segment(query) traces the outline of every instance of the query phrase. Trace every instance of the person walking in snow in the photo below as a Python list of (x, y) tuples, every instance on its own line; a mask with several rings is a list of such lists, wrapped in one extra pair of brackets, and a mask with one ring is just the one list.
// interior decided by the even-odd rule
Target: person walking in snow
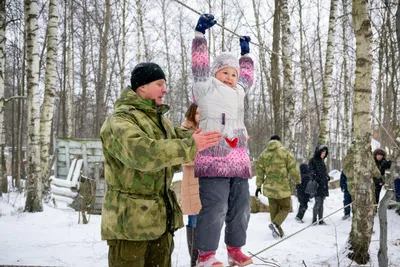
[(344, 195), (344, 198), (343, 203), (345, 208), (344, 209), (344, 215), (341, 219), (345, 220), (350, 217), (351, 208), (350, 206), (346, 206), (348, 205), (352, 202), (352, 198), (348, 190), (347, 182), (347, 178), (343, 171), (342, 170), (340, 177), (340, 188)]
[(373, 151), (373, 155), (376, 165), (378, 168), (380, 172), (380, 176), (374, 177), (376, 176), (373, 177), (375, 188), (375, 203), (378, 204), (380, 199), (380, 193), (382, 188), (385, 183), (385, 174), (386, 170), (390, 169), (391, 165), (391, 161), (386, 159), (386, 151), (380, 148), (378, 148)]
[[(183, 164), (183, 174), (181, 186), (181, 202), (183, 214), (188, 215), (188, 223), (186, 227), (187, 240), (188, 248), (191, 259), (191, 267), (195, 267), (198, 256), (198, 250), (194, 248), (194, 243), (196, 228), (198, 214), (201, 208), (201, 204), (199, 194), (199, 188), (198, 179), (194, 175), (194, 162), (191, 162)], [(186, 120), (181, 126), (182, 128), (187, 129), (193, 132), (197, 131), (199, 127), (200, 120), (200, 116), (199, 111), (197, 104), (192, 103), (189, 107), (185, 115)]]
[(300, 204), (297, 215), (296, 214), (295, 220), (300, 223), (304, 223), (303, 219), (305, 212), (306, 211), (308, 207), (308, 203), (310, 200), (310, 195), (305, 192), (306, 186), (310, 179), (310, 174), (308, 164), (304, 163), (300, 165), (301, 184), (296, 185), (296, 187), (297, 197)]
[(268, 197), (271, 223), (269, 226), (275, 239), (283, 236), (284, 232), (281, 226), (290, 211), (291, 206), (291, 202), (290, 198), (291, 194), (291, 183), (289, 176), (292, 178), (295, 183), (299, 185), (301, 182), (300, 173), (295, 159), (291, 152), (290, 152), (283, 147), (280, 141), (280, 137), (277, 135), (273, 135), (268, 143), (267, 147), (260, 155), (257, 160), (256, 173), (256, 181), (257, 189), (255, 193), (256, 197), (262, 192), (262, 194)]
[(313, 209), (313, 217), (312, 224), (316, 223), (318, 217), (318, 224), (325, 225), (326, 223), (322, 220), (323, 216), (323, 211), (324, 199), (329, 196), (328, 186), (328, 182), (330, 179), (328, 175), (327, 168), (325, 164), (324, 159), (326, 159), (328, 155), (328, 147), (325, 145), (320, 145), (316, 147), (313, 158), (309, 162), (310, 173), (313, 173), (313, 179), (317, 180), (318, 186), (317, 192), (315, 196), (315, 203)]
[(162, 69), (156, 63), (140, 63), (133, 69), (131, 77), (131, 85), (122, 91), (121, 95), (115, 103), (113, 112), (107, 118), (102, 126), (100, 133), (104, 157), (104, 170), (107, 187), (102, 207), (101, 240), (106, 240), (109, 247), (108, 266), (113, 267), (132, 267), (155, 266), (170, 267), (173, 248), (173, 236), (175, 231), (183, 226), (182, 212), (174, 194), (170, 189), (173, 173), (179, 170), (181, 164), (192, 161), (198, 152), (215, 145), (221, 140), (222, 136), (219, 132), (195, 133), (175, 126), (163, 115), (168, 111), (169, 107), (163, 104), (163, 96), (167, 93), (165, 75)]
[(200, 127), (207, 131), (219, 131), (223, 134), (223, 138), (216, 146), (199, 152), (195, 160), (195, 177), (199, 177), (199, 188), (202, 208), (198, 216), (195, 238), (195, 246), (199, 251), (197, 266), (201, 267), (214, 266), (212, 267), (224, 266), (222, 262), (215, 258), (222, 228), (225, 221), (225, 242), (228, 254), (228, 261), (230, 265), (246, 266), (252, 263), (252, 259), (241, 252), (241, 248), (246, 244), (246, 233), (250, 216), (250, 200), (248, 179), (252, 177), (250, 160), (247, 150), (247, 133), (244, 123), (244, 100), (246, 91), (253, 85), (254, 62), (248, 55), (250, 38), (245, 36), (240, 38), (241, 56), (240, 60), (231, 53), (224, 52), (215, 58), (210, 69), (207, 41), (204, 36), (206, 30), (212, 27), (216, 22), (212, 14), (203, 14), (198, 20), (195, 30), (195, 37), (192, 43), (192, 69), (194, 81), (193, 94), (200, 111)]

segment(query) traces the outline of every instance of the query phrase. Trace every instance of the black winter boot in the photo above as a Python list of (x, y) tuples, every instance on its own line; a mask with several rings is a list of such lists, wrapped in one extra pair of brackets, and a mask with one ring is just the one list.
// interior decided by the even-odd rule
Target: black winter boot
[(195, 227), (192, 227), (186, 226), (187, 234), (187, 241), (189, 253), (191, 257), (191, 267), (195, 267), (198, 256), (198, 250), (194, 248), (195, 234)]

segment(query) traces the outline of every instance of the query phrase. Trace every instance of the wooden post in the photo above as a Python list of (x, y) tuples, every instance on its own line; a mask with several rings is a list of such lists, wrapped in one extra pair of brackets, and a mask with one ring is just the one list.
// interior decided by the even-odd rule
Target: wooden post
[(380, 233), (380, 247), (378, 253), (378, 263), (379, 267), (387, 267), (388, 265), (387, 244), (387, 207), (389, 202), (392, 197), (393, 193), (393, 189), (387, 189), (387, 190), (382, 200), (380, 201), (378, 215), (379, 215)]
[(85, 176), (88, 176), (89, 171), (88, 170), (88, 155), (86, 142), (83, 142), (82, 145), (83, 165), (83, 172)]
[[(53, 162), (54, 166), (54, 178), (57, 178), (58, 170), (58, 153), (56, 156), (55, 151), (58, 151), (58, 141), (56, 137), (56, 135), (54, 135), (53, 138), (53, 146), (54, 150), (53, 152), (54, 164)], [(51, 169), (51, 166), (50, 167)]]
[(66, 161), (67, 173), (70, 168), (70, 164), (71, 164), (70, 160), (69, 149), (69, 142), (67, 141), (63, 142), (65, 143), (65, 153)]

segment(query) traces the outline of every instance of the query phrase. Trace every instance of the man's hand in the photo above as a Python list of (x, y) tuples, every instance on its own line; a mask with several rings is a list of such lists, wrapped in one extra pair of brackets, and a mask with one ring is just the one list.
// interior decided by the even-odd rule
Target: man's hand
[(215, 146), (222, 138), (222, 133), (214, 131), (207, 132), (201, 133), (201, 129), (200, 127), (192, 136), (195, 141), (197, 149), (198, 152), (202, 151), (209, 147)]
[(257, 188), (255, 192), (255, 196), (258, 197), (259, 194), (263, 194), (261, 192), (261, 188)]

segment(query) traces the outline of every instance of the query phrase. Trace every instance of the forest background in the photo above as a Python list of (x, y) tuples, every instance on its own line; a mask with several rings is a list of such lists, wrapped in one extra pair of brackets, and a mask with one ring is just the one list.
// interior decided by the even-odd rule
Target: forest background
[[(352, 143), (355, 148), (355, 184), (367, 178), (362, 175), (362, 169), (367, 167), (362, 158), (370, 152), (371, 134), (386, 148), (397, 147), (394, 140), (399, 134), (399, 103), (400, 1), (322, 0), (241, 0), (186, 1), (174, 0), (106, 0), (102, 1), (82, 0), (11, 0), (0, 0), (0, 163), (1, 192), (7, 192), (6, 166), (13, 179), (12, 187), (27, 191), (26, 211), (34, 212), (42, 210), (42, 199), (50, 195), (49, 179), (54, 137), (77, 138), (98, 138), (100, 128), (105, 118), (113, 110), (113, 103), (125, 86), (129, 85), (130, 72), (138, 62), (151, 61), (158, 63), (166, 71), (168, 92), (164, 100), (171, 108), (168, 116), (177, 127), (183, 122), (185, 112), (191, 101), (191, 42), (199, 13), (213, 13), (219, 23), (204, 36), (208, 39), (211, 60), (222, 51), (230, 51), (239, 55), (239, 35), (251, 35), (251, 55), (255, 62), (255, 83), (246, 96), (245, 122), (250, 136), (249, 151), (254, 161), (264, 148), (271, 133), (281, 135), (285, 146), (291, 150), (299, 161), (311, 157), (316, 144), (327, 144), (330, 149), (329, 168), (341, 169), (341, 160)], [(28, 177), (25, 190), (21, 186), (21, 177)]]

